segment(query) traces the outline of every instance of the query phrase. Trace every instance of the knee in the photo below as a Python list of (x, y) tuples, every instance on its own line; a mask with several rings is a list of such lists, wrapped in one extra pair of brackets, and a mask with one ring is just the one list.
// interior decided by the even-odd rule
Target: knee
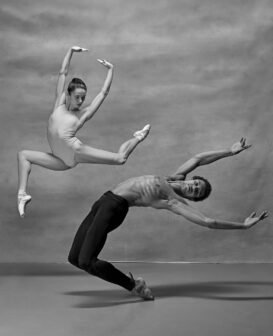
[(73, 146), (74, 152), (77, 154), (81, 154), (83, 151), (85, 145), (83, 144), (79, 141), (80, 142), (76, 142)]
[(126, 156), (123, 154), (118, 154), (118, 156), (116, 160), (117, 164), (119, 165), (123, 165), (125, 164), (127, 160), (127, 156)]
[(78, 263), (78, 259), (69, 254), (68, 258), (68, 262), (74, 266), (79, 267)]
[(97, 259), (94, 259), (87, 261), (83, 259), (79, 259), (78, 263), (78, 267), (84, 270), (90, 274), (95, 275), (97, 274), (96, 267), (95, 268), (96, 260)]
[(23, 150), (17, 153), (17, 157), (18, 161), (26, 160), (27, 158), (27, 152), (29, 151), (25, 150)]

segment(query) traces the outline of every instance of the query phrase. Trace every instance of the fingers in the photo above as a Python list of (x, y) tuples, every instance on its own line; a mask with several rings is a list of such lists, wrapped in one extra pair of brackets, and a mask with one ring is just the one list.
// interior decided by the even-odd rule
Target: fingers
[(268, 217), (268, 212), (267, 211), (263, 211), (260, 216), (259, 219), (260, 220), (262, 220)]
[[(264, 211), (259, 215), (261, 216), (258, 216), (259, 221), (264, 219), (268, 217), (269, 215), (268, 216), (268, 211)], [(250, 216), (248, 217), (251, 218), (255, 218), (256, 216), (256, 212), (252, 212)]]
[(256, 216), (256, 212), (252, 212), (249, 217), (252, 218), (254, 218)]
[(97, 61), (103, 65), (108, 68), (113, 68), (113, 64), (112, 64), (106, 60), (104, 59), (97, 59)]
[(87, 48), (83, 48), (78, 46), (73, 46), (72, 49), (73, 51), (80, 52), (85, 52), (89, 50)]
[(97, 59), (97, 61), (104, 65), (111, 64), (109, 62), (104, 59)]
[(243, 136), (240, 140), (240, 144), (243, 149), (247, 149), (251, 147), (253, 145), (249, 144), (246, 144), (246, 138), (244, 137)]

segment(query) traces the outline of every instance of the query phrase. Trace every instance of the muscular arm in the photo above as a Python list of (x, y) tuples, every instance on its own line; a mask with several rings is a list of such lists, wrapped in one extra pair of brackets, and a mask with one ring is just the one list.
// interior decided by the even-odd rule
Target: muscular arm
[(74, 52), (78, 52), (87, 51), (87, 49), (75, 46), (70, 48), (69, 48), (63, 60), (60, 71), (59, 72), (57, 83), (56, 92), (55, 104), (55, 108), (60, 105), (65, 103), (65, 91), (64, 93), (65, 85), (65, 81), (68, 73), (71, 60), (72, 56)]
[(242, 222), (237, 222), (215, 219), (207, 217), (189, 205), (185, 201), (185, 204), (176, 199), (172, 199), (167, 201), (166, 200), (166, 204), (165, 208), (172, 212), (181, 216), (198, 225), (213, 229), (224, 229), (228, 230), (235, 229), (247, 229), (251, 227), (268, 216), (266, 211), (262, 212), (260, 216), (256, 216), (256, 213), (254, 212)]
[(92, 117), (97, 111), (109, 93), (113, 78), (113, 74), (114, 70), (113, 69), (113, 65), (105, 60), (102, 60), (98, 59), (98, 61), (108, 69), (107, 75), (102, 88), (98, 95), (95, 98), (90, 105), (86, 107), (83, 111), (83, 113), (80, 119), (81, 124), (85, 123), (88, 120), (92, 118)]
[(246, 140), (247, 139), (243, 138), (238, 142), (234, 144), (229, 148), (221, 150), (204, 152), (196, 155), (189, 160), (182, 164), (172, 176), (181, 175), (187, 175), (187, 174), (195, 169), (200, 166), (209, 164), (221, 159), (235, 155), (246, 149), (250, 147), (251, 145), (246, 144)]

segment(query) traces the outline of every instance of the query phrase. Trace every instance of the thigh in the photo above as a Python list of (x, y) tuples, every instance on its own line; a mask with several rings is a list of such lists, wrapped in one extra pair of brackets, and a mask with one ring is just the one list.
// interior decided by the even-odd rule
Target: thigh
[(97, 211), (92, 223), (87, 230), (86, 234), (80, 253), (80, 259), (87, 261), (97, 257), (101, 251), (106, 241), (108, 233), (112, 231), (118, 227), (123, 221), (128, 211), (128, 208), (123, 208), (119, 205), (117, 206), (115, 202), (107, 201), (99, 207), (98, 211)]
[(118, 159), (120, 156), (119, 154), (99, 149), (95, 148), (82, 144), (80, 148), (76, 153), (75, 151), (75, 159), (77, 163), (89, 163), (108, 164), (117, 164)]
[(97, 211), (93, 219), (92, 223), (86, 232), (85, 238), (82, 245), (79, 258), (82, 260), (88, 261), (92, 259), (97, 257), (101, 251), (106, 241), (110, 226), (114, 216), (115, 215), (112, 208), (111, 210), (108, 204), (104, 205), (101, 205)]
[(89, 213), (85, 218), (79, 227), (74, 238), (70, 251), (69, 255), (75, 257), (73, 258), (78, 258), (80, 252), (88, 230), (91, 226), (95, 216), (98, 204), (98, 202), (96, 202), (92, 207), (91, 211)]
[(60, 171), (70, 169), (70, 167), (65, 164), (62, 160), (50, 153), (41, 152), (37, 151), (25, 151), (26, 156), (27, 160), (34, 164), (41, 166), (45, 168), (58, 171), (59, 169)]

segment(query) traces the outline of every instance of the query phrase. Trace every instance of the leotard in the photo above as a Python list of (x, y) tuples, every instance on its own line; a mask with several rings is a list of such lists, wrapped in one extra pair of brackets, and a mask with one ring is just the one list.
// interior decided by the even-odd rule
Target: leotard
[(63, 107), (60, 107), (54, 111), (49, 118), (47, 134), (49, 144), (54, 155), (62, 160), (67, 166), (72, 167), (76, 166), (77, 162), (75, 159), (75, 152), (79, 147), (82, 143), (75, 135), (76, 133), (81, 127), (78, 116), (74, 113), (70, 111), (64, 110)]

